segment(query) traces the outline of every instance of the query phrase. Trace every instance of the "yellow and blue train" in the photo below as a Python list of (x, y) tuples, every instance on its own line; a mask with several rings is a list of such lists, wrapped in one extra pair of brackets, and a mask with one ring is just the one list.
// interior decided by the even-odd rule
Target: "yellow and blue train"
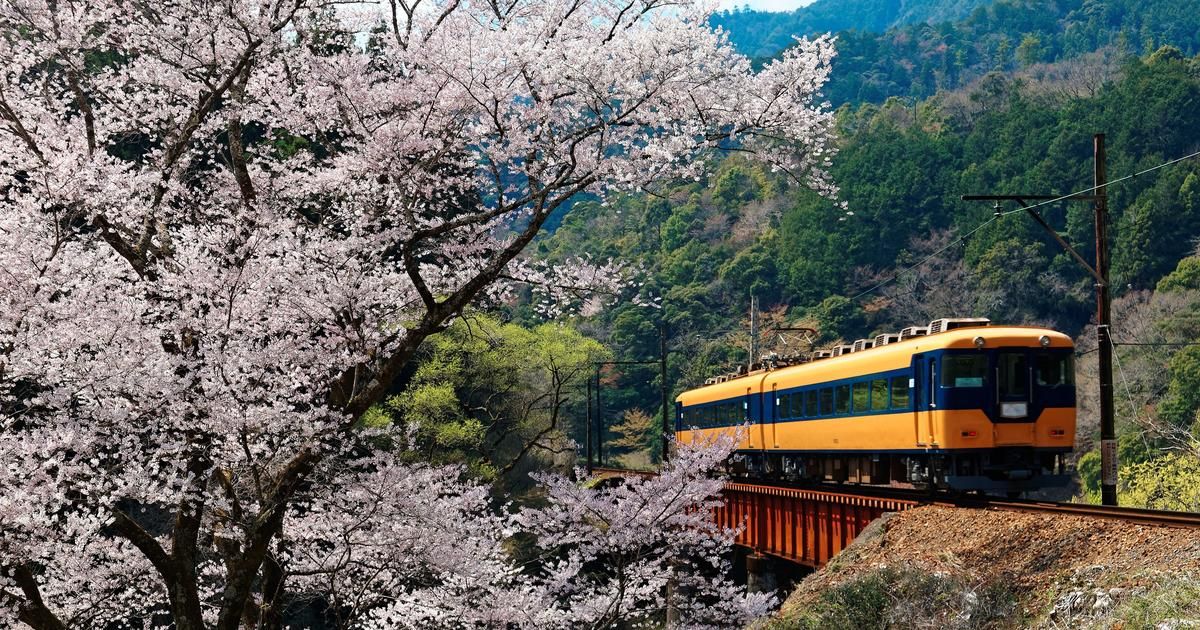
[(925, 327), (914, 327), (799, 358), (795, 364), (770, 360), (754, 371), (712, 379), (703, 387), (683, 392), (676, 400), (676, 436), (685, 443), (706, 434), (745, 425), (749, 428), (730, 461), (730, 472), (758, 477), (979, 491), (998, 491), (1010, 494), (1070, 483), (1065, 464), (1075, 440), (1075, 394), (1072, 341), (1067, 335), (1045, 328), (993, 325), (983, 319), (940, 319)]

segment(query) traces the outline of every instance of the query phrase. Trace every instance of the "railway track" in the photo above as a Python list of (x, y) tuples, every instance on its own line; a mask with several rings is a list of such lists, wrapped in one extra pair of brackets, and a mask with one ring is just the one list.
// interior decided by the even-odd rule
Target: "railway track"
[[(913, 507), (928, 505), (973, 509), (990, 509), (1019, 512), (1056, 514), (1116, 520), (1144, 525), (1194, 528), (1200, 529), (1200, 513), (1179, 512), (1046, 501), (1031, 499), (1011, 499), (976, 495), (952, 496), (917, 490), (822, 484), (798, 484), (747, 480), (730, 481), (741, 491), (751, 491), (755, 488), (761, 488), (763, 493), (771, 493), (780, 488), (802, 491), (825, 493), (835, 496), (894, 501)], [(639, 471), (608, 468), (595, 468), (593, 472), (611, 476), (631, 475), (646, 476), (657, 474), (652, 471)]]
[[(985, 499), (979, 507), (1002, 510), (1027, 512), (1050, 513), (1109, 519), (1146, 525), (1196, 528), (1200, 529), (1200, 514), (1196, 513), (1151, 510), (1136, 508), (1024, 500), (996, 499)], [(976, 507), (968, 504), (961, 507)]]
[(823, 485), (808, 487), (835, 493), (876, 498), (885, 498), (911, 501), (916, 505), (938, 505), (948, 507), (1056, 514), (1115, 520), (1145, 525), (1200, 528), (1200, 513), (1166, 511), (1114, 506), (1107, 506), (1028, 499), (1012, 499), (977, 495), (953, 496), (939, 494), (931, 495), (927, 491), (882, 488), (851, 488)]

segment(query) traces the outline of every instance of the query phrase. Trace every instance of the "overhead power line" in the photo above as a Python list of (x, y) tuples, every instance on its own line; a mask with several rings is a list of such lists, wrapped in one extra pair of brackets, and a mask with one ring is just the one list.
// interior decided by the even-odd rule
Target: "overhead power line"
[(1112, 185), (1129, 180), (1183, 161), (1200, 156), (1200, 151), (1189, 154), (1105, 183), (1042, 201), (1023, 207), (1001, 212), (997, 210), (992, 217), (981, 223), (955, 240), (927, 256), (920, 261), (890, 276), (884, 280), (852, 297), (851, 301), (855, 301), (885, 286), (911, 271), (918, 268), (949, 249), (960, 244), (975, 233), (1000, 218), (1013, 214), (1035, 209), (1047, 205), (1064, 201), (1089, 194)]
[(1039, 202), (1028, 206), (998, 213), (998, 216), (1004, 216), (1037, 208), (1088, 194), (1124, 181), (1134, 179), (1140, 176), (1195, 157), (1200, 156), (1200, 150), (1191, 154), (1183, 156), (1111, 181), (1075, 192)]

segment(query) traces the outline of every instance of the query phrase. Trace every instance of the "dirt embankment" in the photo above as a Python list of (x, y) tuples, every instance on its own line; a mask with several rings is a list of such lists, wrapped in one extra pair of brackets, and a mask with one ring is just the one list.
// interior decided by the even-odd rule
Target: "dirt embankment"
[[(878, 605), (885, 608), (908, 605), (895, 594), (904, 590), (874, 577), (882, 572), (918, 572), (954, 581), (966, 599), (945, 598), (931, 606), (954, 607), (954, 601), (974, 601), (975, 593), (1004, 593), (1010, 613), (961, 625), (965, 627), (1114, 627), (1200, 628), (1200, 573), (1200, 531), (1129, 524), (1120, 521), (1067, 516), (950, 508), (929, 506), (886, 516), (867, 530), (830, 565), (806, 578), (781, 608), (782, 627), (810, 627), (821, 620), (812, 611), (833, 607), (853, 608), (852, 595), (864, 592), (863, 583), (883, 584)], [(909, 625), (912, 619), (901, 621), (887, 609), (875, 617), (885, 626)], [(961, 619), (963, 615), (950, 610), (942, 613)], [(805, 617), (804, 623), (788, 621)]]

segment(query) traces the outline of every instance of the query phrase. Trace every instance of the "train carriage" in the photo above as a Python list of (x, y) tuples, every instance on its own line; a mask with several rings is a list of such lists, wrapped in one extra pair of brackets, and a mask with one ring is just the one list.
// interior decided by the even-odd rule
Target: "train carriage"
[(913, 328), (848, 345), (810, 357), (797, 365), (775, 364), (686, 391), (677, 398), (676, 428), (678, 437), (685, 442), (707, 433), (747, 424), (748, 430), (730, 462), (733, 472), (753, 476), (1014, 493), (1070, 483), (1064, 463), (1073, 446), (1075, 434), (1075, 396), (1072, 341), (1067, 335), (1045, 328), (991, 325), (987, 320), (942, 319), (925, 328)]

